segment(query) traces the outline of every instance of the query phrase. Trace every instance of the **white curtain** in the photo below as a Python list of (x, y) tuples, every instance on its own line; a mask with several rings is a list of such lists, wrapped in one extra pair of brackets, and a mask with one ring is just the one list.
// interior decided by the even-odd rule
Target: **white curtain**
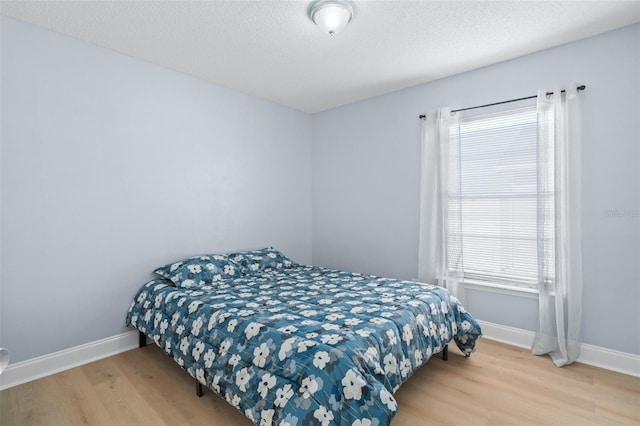
[(420, 217), (418, 279), (423, 282), (439, 285), (446, 288), (464, 303), (464, 294), (462, 285), (463, 271), (462, 247), (460, 242), (461, 232), (450, 232), (461, 226), (459, 188), (458, 133), (458, 114), (452, 114), (450, 108), (440, 108), (436, 114), (428, 115), (422, 122), (421, 194)]
[(540, 281), (539, 286), (539, 324), (532, 348), (532, 353), (538, 355), (549, 354), (556, 366), (568, 365), (578, 358), (580, 349), (582, 268), (581, 253), (581, 149), (579, 100), (576, 88), (574, 84), (564, 93), (556, 88), (550, 96), (545, 89), (539, 92), (537, 99), (538, 121), (538, 263)]

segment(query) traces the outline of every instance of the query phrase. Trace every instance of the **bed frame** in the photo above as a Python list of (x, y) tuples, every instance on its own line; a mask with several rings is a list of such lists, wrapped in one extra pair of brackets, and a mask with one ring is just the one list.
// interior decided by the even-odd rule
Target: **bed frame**
[[(142, 332), (138, 330), (139, 336), (139, 348), (147, 347), (147, 336)], [(204, 388), (202, 384), (198, 380), (194, 379), (196, 383), (196, 394), (198, 397), (202, 397), (204, 392)], [(444, 361), (448, 361), (448, 344), (446, 344), (441, 352), (442, 354), (442, 358)]]

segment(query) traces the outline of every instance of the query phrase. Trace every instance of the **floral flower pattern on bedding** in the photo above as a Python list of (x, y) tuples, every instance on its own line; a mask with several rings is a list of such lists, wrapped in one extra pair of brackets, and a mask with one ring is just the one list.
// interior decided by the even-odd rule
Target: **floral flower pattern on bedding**
[(126, 322), (149, 336), (184, 369), (200, 382), (223, 397), (258, 425), (387, 425), (399, 408), (392, 394), (422, 365), (452, 339), (463, 353), (470, 355), (481, 332), (479, 325), (448, 290), (429, 285), (295, 264), (291, 269), (279, 269), (261, 275), (247, 276), (209, 286), (205, 285), (192, 289), (175, 287), (163, 279), (150, 281), (141, 288), (130, 306)]
[(229, 258), (225, 255), (214, 254), (212, 255), (200, 255), (177, 261), (156, 269), (153, 273), (170, 280), (177, 286), (188, 288), (208, 284), (208, 285), (228, 279), (236, 278), (241, 276), (241, 266)]
[(231, 253), (230, 252), (227, 256), (242, 267), (242, 272), (248, 275), (276, 270), (282, 268), (290, 268), (295, 264), (283, 254), (272, 247), (263, 248), (263, 249)]

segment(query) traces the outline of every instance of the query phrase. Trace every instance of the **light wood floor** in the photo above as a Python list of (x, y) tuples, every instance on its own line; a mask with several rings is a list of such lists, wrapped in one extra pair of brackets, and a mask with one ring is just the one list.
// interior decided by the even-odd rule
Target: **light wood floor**
[[(548, 358), (532, 356), (525, 350), (481, 339), (476, 353), (466, 360), (455, 347), (450, 347), (449, 362), (434, 357), (395, 393), (400, 409), (393, 422), (393, 426), (420, 425), (640, 425), (640, 379), (576, 363), (558, 370)], [(195, 382), (154, 344), (142, 349), (137, 349), (0, 392), (0, 425), (250, 425), (250, 421), (224, 401), (207, 390), (201, 399), (195, 396)]]

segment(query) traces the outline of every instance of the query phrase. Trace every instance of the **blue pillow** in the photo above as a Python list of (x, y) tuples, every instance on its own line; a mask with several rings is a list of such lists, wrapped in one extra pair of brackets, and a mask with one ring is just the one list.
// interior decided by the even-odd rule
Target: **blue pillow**
[(241, 266), (243, 274), (249, 274), (272, 271), (277, 269), (286, 268), (291, 268), (294, 264), (292, 261), (280, 252), (272, 247), (269, 247), (258, 250), (246, 251), (241, 252), (229, 253), (227, 256)]
[(231, 259), (225, 255), (214, 254), (196, 256), (171, 263), (156, 269), (153, 273), (170, 280), (177, 286), (187, 288), (210, 284), (240, 277), (242, 274), (242, 267)]

